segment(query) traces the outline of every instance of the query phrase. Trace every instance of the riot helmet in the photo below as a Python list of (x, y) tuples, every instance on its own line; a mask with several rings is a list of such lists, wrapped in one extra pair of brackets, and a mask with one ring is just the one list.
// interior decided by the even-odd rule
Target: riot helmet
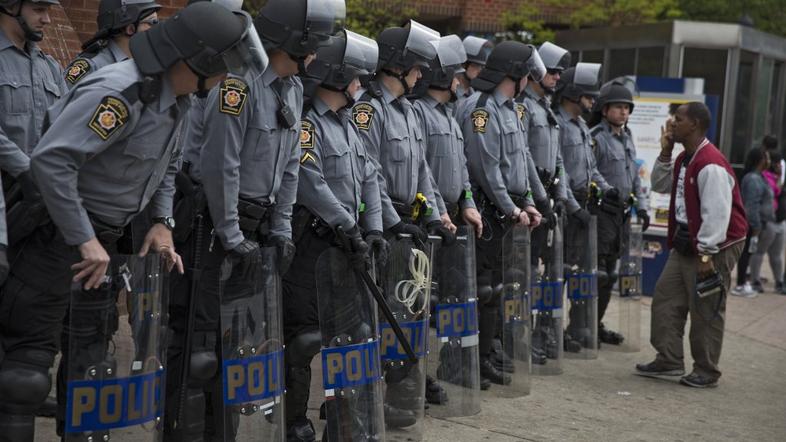
[(546, 69), (534, 46), (515, 41), (505, 41), (496, 46), (491, 52), (483, 69), (477, 78), (472, 80), (472, 87), (485, 92), (489, 92), (502, 82), (507, 76), (516, 82), (516, 94), (520, 93), (519, 86), (519, 80), (528, 75), (537, 81), (541, 80), (546, 73)]
[(630, 105), (630, 110), (632, 113), (634, 107), (633, 92), (631, 89), (629, 82), (627, 86), (624, 81), (615, 79), (607, 83), (601, 88), (598, 99), (595, 106), (600, 110), (607, 104), (624, 103)]
[(557, 94), (562, 98), (578, 103), (583, 95), (595, 98), (599, 95), (599, 77), (601, 65), (596, 63), (579, 63), (574, 67), (570, 67), (563, 72), (557, 85)]
[(334, 33), (337, 23), (342, 22), (346, 16), (346, 8), (344, 0), (269, 0), (262, 8), (254, 21), (266, 50), (280, 49), (289, 55), (293, 60), (297, 61), (302, 73), (306, 71), (303, 65), (305, 58), (314, 53), (321, 46), (329, 44), (330, 36)]
[(97, 21), (98, 31), (96, 35), (102, 34), (102, 38), (106, 38), (122, 31), (127, 25), (137, 25), (139, 21), (161, 8), (161, 5), (149, 0), (101, 0), (99, 4)]
[[(14, 18), (20, 26), (24, 33), (26, 39), (30, 41), (37, 42), (43, 40), (43, 32), (33, 30), (24, 19), (21, 15), (22, 11), (21, 5), (26, 1), (33, 4), (37, 4), (60, 5), (59, 0), (0, 0), (0, 13), (8, 15)], [(12, 13), (9, 9), (18, 4), (19, 8), (16, 13)]]
[[(428, 69), (430, 62), (437, 56), (436, 47), (430, 42), (438, 40), (441, 36), (438, 32), (411, 19), (406, 27), (394, 27), (383, 30), (377, 38), (379, 49), (379, 56), (377, 71), (398, 79), (404, 88), (405, 93), (411, 92), (410, 88), (406, 81), (406, 77), (415, 66)], [(399, 69), (400, 74), (390, 69)]]
[(538, 50), (538, 52), (547, 70), (561, 72), (570, 67), (571, 61), (571, 54), (563, 48), (549, 42), (544, 42)]
[(225, 7), (231, 11), (238, 11), (242, 10), (243, 0), (189, 0), (187, 4), (189, 5), (193, 3), (204, 1), (210, 1), (218, 4)]
[(331, 40), (331, 45), (318, 48), (316, 59), (308, 66), (307, 77), (318, 82), (321, 87), (338, 92), (343, 92), (347, 98), (349, 103), (353, 103), (353, 98), (347, 92), (347, 88), (354, 79), (372, 73), (377, 66), (378, 48), (376, 41), (348, 30), (345, 30)]
[(463, 39), (463, 44), (467, 57), (467, 62), (485, 66), (487, 60), (494, 46), (489, 40), (473, 36), (468, 36)]
[(435, 47), (438, 56), (431, 62), (426, 74), (423, 75), (422, 80), (427, 83), (427, 87), (442, 90), (450, 90), (455, 75), (465, 72), (463, 65), (467, 60), (467, 57), (463, 43), (457, 35), (449, 35), (431, 42)]
[(207, 78), (228, 72), (243, 76), (250, 67), (259, 73), (267, 67), (267, 57), (249, 15), (243, 11), (232, 12), (224, 7), (212, 2), (199, 2), (190, 5), (162, 24), (146, 32), (135, 34), (130, 41), (130, 50), (140, 71), (148, 77), (160, 74), (182, 59), (193, 73), (199, 77), (200, 91), (204, 91), (204, 83)]

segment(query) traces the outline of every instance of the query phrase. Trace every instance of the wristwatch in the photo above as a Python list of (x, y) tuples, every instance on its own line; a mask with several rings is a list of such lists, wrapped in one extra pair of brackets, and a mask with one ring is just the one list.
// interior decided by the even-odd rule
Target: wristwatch
[(165, 227), (171, 231), (173, 231), (175, 227), (175, 221), (173, 217), (169, 216), (165, 217), (156, 217), (152, 218), (153, 225), (154, 224), (159, 223), (164, 225)]
[(699, 255), (700, 262), (705, 263), (707, 263), (711, 261), (712, 257), (711, 255)]

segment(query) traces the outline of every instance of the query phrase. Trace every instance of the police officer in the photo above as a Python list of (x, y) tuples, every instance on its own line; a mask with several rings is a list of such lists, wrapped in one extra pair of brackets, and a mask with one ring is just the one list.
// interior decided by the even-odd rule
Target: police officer
[(526, 85), (528, 74), (539, 80), (545, 72), (537, 52), (531, 47), (518, 42), (506, 41), (496, 46), (489, 55), (486, 65), (472, 82), (475, 93), (461, 104), (457, 113), (464, 137), (468, 169), (474, 197), (480, 208), (485, 224), (483, 237), (478, 241), (477, 250), (480, 367), (481, 376), (499, 384), (509, 383), (509, 376), (493, 365), (490, 359), (492, 342), (496, 332), (496, 317), (499, 307), (500, 293), (491, 289), (502, 282), (500, 270), (502, 266), (501, 241), (510, 224), (515, 223), (535, 228), (540, 224), (541, 214), (536, 208), (532, 194), (533, 184), (541, 188), (535, 193), (546, 194), (538, 180), (529, 179), (537, 173), (526, 142), (526, 131), (514, 107), (514, 99)]
[(598, 290), (598, 330), (600, 342), (618, 346), (625, 339), (622, 335), (604, 327), (602, 320), (610, 299), (612, 289), (617, 279), (617, 262), (627, 244), (627, 230), (623, 225), (629, 221), (630, 210), (635, 210), (638, 218), (642, 223), (642, 232), (648, 228), (649, 222), (647, 198), (641, 186), (636, 159), (636, 151), (631, 132), (627, 126), (628, 118), (634, 107), (632, 91), (617, 81), (604, 86), (601, 90), (595, 113), (600, 122), (590, 130), (594, 141), (594, 151), (598, 169), (609, 185), (613, 187), (604, 194), (598, 212), (598, 267), (599, 271)]
[[(557, 88), (556, 115), (560, 130), (560, 144), (569, 186), (567, 209), (568, 216), (565, 232), (566, 265), (580, 264), (586, 244), (587, 230), (591, 215), (589, 207), (592, 192), (596, 189), (604, 194), (612, 188), (598, 171), (592, 149), (592, 138), (588, 127), (581, 115), (591, 111), (599, 91), (599, 79), (600, 65), (591, 63), (578, 63), (577, 67), (571, 67), (562, 72)], [(579, 351), (581, 346), (588, 347), (586, 330), (580, 330), (578, 324), (582, 323), (579, 309), (573, 306), (570, 312), (571, 322), (567, 329), (564, 346), (566, 350)]]
[[(172, 135), (185, 110), (187, 94), (216, 84), (228, 69), (225, 59), (236, 59), (249, 51), (242, 39), (251, 21), (242, 20), (219, 7), (207, 3), (186, 8), (156, 32), (135, 36), (129, 45), (135, 60), (118, 63), (95, 75), (93, 80), (77, 87), (49, 111), (48, 118), (52, 123), (33, 153), (31, 167), (52, 220), (37, 228), (17, 257), (0, 299), (3, 359), (0, 366), (0, 431), (12, 440), (33, 441), (33, 412), (50, 391), (49, 371), (57, 349), (57, 343), (72, 281), (80, 282), (86, 290), (100, 288), (118, 235), (142, 207), (151, 203), (156, 221), (139, 253), (143, 255), (151, 250), (162, 254), (171, 268), (175, 266), (182, 272), (182, 263), (173, 246), (167, 220), (170, 216), (174, 174), (179, 157)], [(178, 52), (162, 52), (161, 47), (175, 47)]]
[[(316, 440), (313, 426), (306, 416), (311, 378), (310, 362), (321, 346), (317, 298), (316, 265), (321, 253), (336, 243), (335, 229), (343, 229), (350, 240), (352, 261), (366, 262), (372, 242), (383, 254), (387, 246), (382, 236), (382, 219), (376, 166), (370, 159), (351, 119), (350, 107), (353, 95), (361, 88), (358, 75), (366, 75), (376, 67), (377, 43), (348, 30), (333, 39), (332, 45), (317, 50), (317, 58), (308, 66), (307, 75), (320, 83), (301, 122), (300, 143), (300, 165), (297, 202), (293, 223), (297, 249), (291, 271), (284, 277), (284, 320), (287, 374), (286, 416), (289, 440)], [(339, 320), (346, 325), (360, 319), (347, 317)]]
[(460, 126), (453, 116), (456, 93), (460, 75), (465, 70), (462, 66), (466, 59), (464, 48), (460, 39), (454, 35), (440, 38), (437, 47), (437, 57), (433, 60), (420, 81), (427, 85), (427, 91), (424, 97), (415, 101), (413, 105), (421, 123), (421, 129), (425, 135), (426, 145), (426, 157), (435, 181), (435, 190), (436, 203), (444, 224), (466, 223), (474, 229), (479, 238), (482, 233), (482, 221), (473, 199), (464, 152), (463, 137)]
[(459, 84), (456, 89), (459, 104), (464, 99), (472, 95), (474, 92), (471, 85), (471, 81), (477, 76), (484, 66), (489, 55), (494, 46), (493, 43), (486, 39), (473, 36), (466, 36), (462, 42), (467, 56), (467, 60), (464, 64), (464, 72), (459, 72)]
[(162, 6), (150, 0), (101, 0), (98, 6), (97, 26), (98, 30), (91, 38), (82, 45), (83, 52), (78, 55), (68, 66), (65, 70), (65, 80), (70, 89), (88, 74), (110, 64), (128, 59), (130, 55), (129, 40), (135, 33), (146, 31), (158, 23), (157, 12)]
[[(449, 223), (444, 225), (435, 206), (436, 202), (433, 186), (433, 178), (425, 157), (424, 136), (418, 124), (413, 124), (417, 118), (411, 102), (404, 96), (410, 93), (421, 76), (421, 72), (436, 55), (436, 51), (430, 41), (440, 38), (437, 32), (410, 19), (408, 26), (388, 28), (381, 32), (377, 39), (379, 47), (379, 59), (375, 78), (360, 96), (352, 111), (353, 120), (368, 152), (378, 169), (382, 206), (383, 227), (387, 235), (411, 234), (425, 244), (427, 237), (426, 231), (441, 236), (447, 244), (455, 239)], [(445, 391), (429, 376), (427, 380), (426, 401), (441, 403), (445, 400)], [(386, 420), (390, 424), (400, 415), (410, 411), (394, 409), (386, 404)], [(419, 206), (418, 217), (414, 216), (413, 206)]]
[[(0, 60), (0, 108), (0, 167), (4, 174), (4, 186), (8, 213), (9, 245), (13, 246), (23, 235), (29, 233), (28, 225), (34, 225), (38, 216), (43, 214), (43, 205), (29, 173), (29, 156), (39, 139), (43, 130), (46, 109), (67, 91), (60, 66), (52, 57), (43, 53), (36, 44), (43, 39), (44, 30), (51, 22), (49, 14), (50, 6), (59, 4), (58, 0), (0, 0)], [(34, 213), (29, 212), (32, 205), (38, 208)]]

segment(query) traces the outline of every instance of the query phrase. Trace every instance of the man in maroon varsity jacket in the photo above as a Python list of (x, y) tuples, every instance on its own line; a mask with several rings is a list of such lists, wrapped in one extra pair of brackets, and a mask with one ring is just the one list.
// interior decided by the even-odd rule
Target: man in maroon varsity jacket
[[(651, 177), (652, 189), (657, 192), (671, 194), (668, 229), (670, 254), (665, 267), (656, 285), (652, 305), (651, 330), (651, 343), (657, 352), (655, 360), (647, 364), (636, 364), (637, 374), (652, 376), (684, 376), (683, 343), (684, 326), (689, 313), (691, 321), (689, 339), (694, 363), (692, 373), (681, 378), (681, 384), (699, 388), (716, 387), (721, 374), (718, 367), (724, 331), (725, 302), (730, 283), (730, 273), (741, 253), (747, 229), (747, 223), (738, 183), (728, 162), (723, 155), (705, 136), (710, 123), (710, 112), (702, 102), (692, 102), (680, 106), (672, 119), (668, 123), (661, 140), (662, 150), (654, 166)], [(685, 149), (672, 163), (672, 152), (675, 141), (684, 145)]]

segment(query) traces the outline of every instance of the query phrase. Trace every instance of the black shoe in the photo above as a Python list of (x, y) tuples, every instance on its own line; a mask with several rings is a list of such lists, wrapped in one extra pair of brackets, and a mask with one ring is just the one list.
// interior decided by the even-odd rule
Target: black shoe
[(682, 376), (685, 372), (683, 368), (671, 368), (663, 366), (662, 364), (656, 361), (645, 364), (636, 364), (636, 373), (640, 375), (649, 376)]
[(393, 428), (405, 428), (413, 425), (417, 423), (417, 419), (412, 411), (400, 409), (384, 403), (384, 416), (386, 425)]
[(511, 373), (515, 372), (515, 367), (513, 362), (503, 348), (500, 340), (495, 339), (492, 344), (492, 350), (489, 356), (492, 363), (496, 369), (507, 373)]
[(604, 324), (602, 322), (598, 328), (599, 341), (607, 344), (614, 345), (621, 345), (624, 341), (624, 336), (619, 333), (613, 331), (605, 328)]
[(545, 351), (540, 348), (536, 347), (532, 347), (531, 354), (532, 365), (545, 365), (547, 361), (547, 355)]
[(485, 377), (495, 384), (506, 385), (510, 384), (511, 380), (510, 375), (499, 370), (495, 368), (491, 362), (488, 357), (481, 357), (480, 362), (480, 373), (481, 377)]
[(426, 392), (425, 396), (428, 403), (438, 405), (442, 405), (448, 403), (448, 397), (446, 392), (438, 382), (434, 378), (427, 374), (426, 381)]
[(424, 398), (420, 397), (421, 387), (417, 381), (411, 377), (407, 377), (398, 382), (388, 382), (386, 401), (393, 408), (405, 410), (411, 410), (419, 404), (423, 403)]
[(50, 396), (46, 398), (46, 399), (39, 408), (35, 411), (35, 416), (40, 417), (54, 418), (56, 416), (57, 408), (57, 403), (56, 398)]
[(310, 419), (304, 417), (297, 420), (288, 426), (287, 431), (287, 442), (316, 442), (316, 437), (315, 430)]
[(693, 372), (688, 375), (684, 376), (680, 379), (680, 383), (684, 385), (696, 388), (716, 388), (718, 385), (718, 378), (713, 379), (699, 374), (695, 372)]
[(563, 348), (565, 352), (575, 353), (579, 353), (583, 347), (579, 341), (573, 339), (571, 335), (566, 332), (563, 338)]
[(480, 389), (484, 391), (488, 390), (491, 386), (491, 381), (487, 378), (483, 376), (480, 376)]

